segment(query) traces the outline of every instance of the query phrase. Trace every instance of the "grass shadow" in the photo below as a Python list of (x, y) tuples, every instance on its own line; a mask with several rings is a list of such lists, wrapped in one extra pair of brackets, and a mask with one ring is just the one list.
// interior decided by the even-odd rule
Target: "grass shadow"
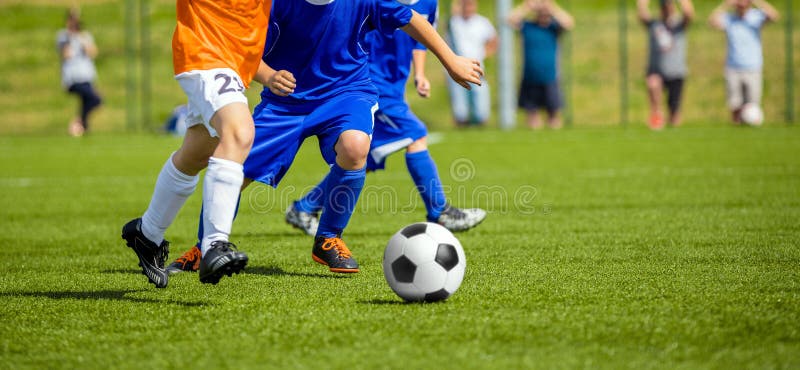
[(31, 292), (0, 292), (0, 296), (5, 297), (32, 297), (47, 298), (59, 300), (64, 299), (87, 300), (101, 300), (122, 301), (138, 303), (167, 304), (172, 304), (187, 307), (196, 307), (209, 305), (208, 303), (202, 302), (191, 302), (168, 300), (159, 300), (148, 298), (140, 298), (128, 296), (129, 293), (134, 293), (147, 291), (143, 289), (137, 290), (127, 289), (129, 290), (110, 290), (88, 291), (53, 291)]
[(407, 302), (403, 300), (381, 299), (374, 299), (370, 300), (361, 300), (357, 303), (368, 305), (410, 305), (421, 304), (417, 302)]
[(253, 267), (248, 267), (243, 270), (243, 274), (249, 274), (267, 276), (280, 276), (301, 277), (327, 279), (345, 279), (350, 277), (342, 274), (335, 275), (331, 274), (312, 273), (292, 272), (286, 271), (276, 266), (251, 266)]

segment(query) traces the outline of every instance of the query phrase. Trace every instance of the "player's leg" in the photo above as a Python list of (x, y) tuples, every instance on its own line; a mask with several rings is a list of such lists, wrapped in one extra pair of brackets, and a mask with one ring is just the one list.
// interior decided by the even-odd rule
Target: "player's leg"
[(450, 96), (452, 113), (456, 126), (461, 127), (466, 126), (469, 122), (470, 111), (469, 106), (469, 100), (468, 91), (450, 79), (448, 79), (448, 88)]
[[(181, 148), (167, 159), (158, 176), (149, 206), (141, 218), (134, 219), (123, 227), (122, 235), (128, 245), (136, 253), (143, 271), (150, 281), (158, 287), (165, 287), (168, 281), (164, 263), (168, 255), (168, 243), (164, 238), (164, 234), (189, 196), (194, 192), (198, 181), (198, 174), (205, 166), (218, 141), (211, 137), (203, 125), (193, 125), (187, 131)], [(199, 116), (191, 116), (193, 122), (198, 122)]]
[(319, 225), (319, 214), (322, 210), (324, 205), (324, 191), (326, 184), (330, 176), (330, 172), (320, 183), (316, 185), (300, 199), (291, 203), (285, 213), (285, 221), (290, 225), (302, 231), (309, 236), (315, 236)]
[(731, 69), (726, 69), (725, 74), (727, 98), (727, 105), (731, 112), (733, 122), (738, 125), (741, 121), (740, 117), (741, 109), (745, 101), (743, 90), (743, 83), (741, 77), (741, 72)]
[(544, 125), (544, 124), (539, 114), (538, 109), (530, 109), (526, 111), (526, 122), (527, 126), (531, 129), (541, 129)]
[(651, 73), (646, 78), (646, 83), (648, 92), (648, 96), (650, 108), (649, 125), (651, 129), (657, 130), (663, 128), (663, 115), (661, 106), (663, 97), (663, 79), (659, 74)]
[(563, 106), (563, 101), (558, 81), (553, 81), (545, 86), (545, 107), (548, 114), (548, 126), (553, 129), (560, 129), (562, 126), (561, 115), (560, 113)]
[(674, 127), (679, 126), (681, 122), (681, 116), (680, 111), (684, 81), (682, 78), (678, 78), (665, 81), (665, 85), (668, 93), (667, 101), (669, 112), (669, 124)]
[(314, 131), (319, 132), (320, 149), (327, 163), (331, 165), (329, 176), (322, 189), (325, 196), (325, 202), (312, 250), (312, 256), (315, 261), (328, 266), (330, 271), (342, 273), (354, 273), (359, 271), (358, 264), (342, 239), (342, 234), (351, 217), (365, 182), (367, 156), (370, 149), (370, 136), (373, 131), (374, 115), (378, 108), (377, 100), (370, 94), (353, 94), (338, 97), (317, 108), (308, 119), (311, 125), (317, 125)]
[(489, 120), (491, 113), (491, 95), (490, 88), (487, 81), (483, 80), (481, 85), (472, 85), (472, 90), (468, 91), (472, 99), (472, 103), (471, 104), (473, 112), (474, 120), (477, 125), (484, 125)]
[(389, 106), (375, 114), (376, 122), (368, 165), (368, 170), (384, 169), (385, 158), (393, 152), (405, 146), (407, 151), (405, 156), (407, 168), (425, 206), (428, 221), (438, 223), (453, 231), (462, 231), (473, 227), (479, 223), (485, 218), (486, 212), (479, 209), (459, 209), (448, 204), (437, 167), (428, 149), (427, 142), (427, 127), (410, 109), (407, 104)]

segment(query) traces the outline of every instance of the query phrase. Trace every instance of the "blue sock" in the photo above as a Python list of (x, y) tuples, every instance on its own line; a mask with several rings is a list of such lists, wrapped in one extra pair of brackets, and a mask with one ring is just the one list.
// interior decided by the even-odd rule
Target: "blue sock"
[(342, 232), (348, 223), (364, 185), (366, 173), (366, 167), (359, 170), (345, 170), (338, 166), (338, 164), (334, 164), (324, 183), (323, 194), (326, 194), (324, 206), (316, 236), (328, 238), (341, 236)]
[[(200, 244), (203, 237), (204, 230), (203, 223), (203, 218), (204, 214), (203, 212), (203, 208), (201, 205), (201, 209), (198, 228), (197, 239), (198, 240), (194, 247), (200, 249)], [(238, 213), (240, 205), (241, 199), (241, 192), (238, 198), (234, 215), (234, 220)]]
[(324, 203), (324, 194), (323, 192), (327, 185), (328, 180), (330, 176), (330, 172), (320, 183), (299, 200), (294, 202), (294, 206), (299, 212), (317, 213), (323, 209)]
[(429, 153), (426, 149), (425, 151), (406, 154), (406, 162), (408, 170), (420, 194), (427, 211), (427, 217), (429, 221), (436, 221), (446, 206), (446, 199), (443, 188), (436, 165)]

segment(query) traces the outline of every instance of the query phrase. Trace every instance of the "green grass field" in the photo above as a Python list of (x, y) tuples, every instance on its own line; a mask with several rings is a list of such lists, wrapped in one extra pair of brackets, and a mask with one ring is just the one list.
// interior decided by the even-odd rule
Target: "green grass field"
[[(461, 289), (445, 303), (404, 305), (385, 284), (381, 269), (382, 248), (395, 231), (424, 217), (400, 154), (391, 158), (388, 171), (373, 174), (345, 237), (363, 268), (357, 276), (335, 276), (310, 260), (311, 240), (282, 222), (284, 204), (321, 178), (325, 168), (313, 143), (307, 143), (281, 187), (275, 190), (260, 186), (247, 190), (233, 238), (252, 259), (244, 274), (224, 279), (216, 286), (201, 285), (196, 274), (176, 275), (165, 290), (155, 290), (138, 271), (134, 254), (118, 238), (122, 224), (145, 210), (159, 166), (179, 142), (174, 137), (98, 135), (79, 140), (59, 137), (0, 137), (0, 297), (0, 362), (3, 368), (513, 368), (800, 368), (800, 131), (795, 128), (716, 128), (690, 128), (654, 133), (640, 129), (576, 129), (557, 132), (447, 132), (432, 149), (456, 205), (487, 207), (491, 215), (478, 229), (458, 235), (468, 255), (467, 275)], [(193, 196), (169, 232), (173, 258), (193, 242), (200, 197)], [(376, 197), (388, 188), (396, 190), (397, 198)]]

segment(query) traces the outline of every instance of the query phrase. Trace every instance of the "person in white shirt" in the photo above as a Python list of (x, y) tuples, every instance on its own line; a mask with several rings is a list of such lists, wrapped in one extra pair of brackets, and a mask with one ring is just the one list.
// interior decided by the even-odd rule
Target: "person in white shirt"
[(69, 131), (72, 136), (82, 136), (89, 128), (88, 118), (90, 113), (103, 102), (93, 86), (97, 75), (93, 60), (97, 55), (98, 51), (93, 38), (89, 32), (82, 30), (77, 9), (71, 9), (67, 12), (66, 23), (66, 28), (59, 31), (57, 35), (57, 46), (61, 61), (62, 85), (68, 92), (76, 95), (80, 98), (81, 104), (78, 117), (74, 118), (70, 124)]
[[(491, 57), (497, 50), (497, 33), (493, 25), (487, 18), (477, 14), (478, 0), (454, 0), (452, 14), (447, 26), (447, 40), (453, 50), (460, 55), (483, 62), (486, 57)], [(471, 86), (472, 90), (466, 90), (451, 82), (449, 84), (451, 103), (454, 119), (458, 126), (465, 126), (470, 124), (483, 125), (490, 117), (490, 91), (485, 79), (480, 86)]]

